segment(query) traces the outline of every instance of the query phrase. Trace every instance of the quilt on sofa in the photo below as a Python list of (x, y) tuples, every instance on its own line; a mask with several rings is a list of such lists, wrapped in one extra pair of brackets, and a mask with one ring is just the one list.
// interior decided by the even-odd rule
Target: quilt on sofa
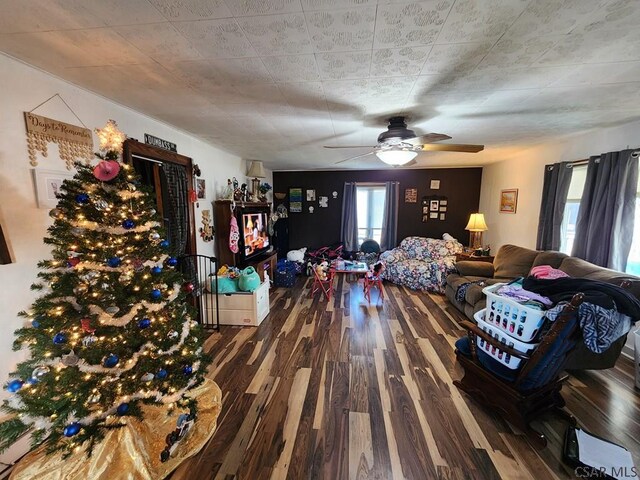
[(447, 275), (454, 270), (456, 254), (461, 252), (463, 247), (456, 239), (435, 239), (420, 237), (407, 237), (395, 248), (382, 254), (379, 259), (384, 261), (386, 266), (384, 277), (388, 281), (414, 289), (442, 293)]

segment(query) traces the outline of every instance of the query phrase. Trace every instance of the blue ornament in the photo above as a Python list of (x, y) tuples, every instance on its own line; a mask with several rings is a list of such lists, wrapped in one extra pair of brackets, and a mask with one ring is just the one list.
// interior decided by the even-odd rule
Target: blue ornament
[(172, 257), (169, 257), (167, 261), (167, 265), (174, 267), (178, 264), (178, 260), (176, 258)]
[(108, 267), (109, 266), (113, 268), (114, 268), (118, 267), (121, 263), (121, 259), (118, 257), (113, 257), (107, 260)]
[(121, 403), (117, 408), (117, 414), (121, 416), (126, 414), (128, 412), (129, 408), (129, 404), (127, 403)]
[(67, 339), (66, 334), (62, 332), (58, 332), (53, 338), (53, 343), (58, 345), (66, 343)]
[(151, 320), (148, 318), (143, 318), (138, 322), (138, 326), (140, 329), (144, 329), (149, 327), (151, 324)]
[(133, 220), (129, 219), (122, 221), (122, 227), (126, 229), (131, 229), (135, 227), (135, 223)]
[(169, 247), (170, 243), (168, 240), (162, 240), (159, 244), (161, 248), (165, 248), (165, 249)]
[(63, 429), (63, 434), (67, 437), (71, 437), (80, 432), (81, 426), (78, 422), (74, 422), (64, 427), (66, 428)]
[(85, 193), (81, 193), (81, 194), (76, 195), (75, 199), (78, 204), (87, 204), (89, 201), (89, 195)]
[(37, 319), (33, 319), (35, 320), (32, 320), (31, 324), (33, 328), (38, 328), (42, 325), (40, 323)]
[(180, 427), (189, 420), (189, 414), (184, 413), (180, 415), (177, 420), (176, 425), (178, 428)]
[(104, 366), (108, 368), (112, 368), (116, 366), (117, 365), (119, 361), (119, 357), (118, 356), (114, 354), (110, 354), (110, 355), (106, 357), (103, 363)]
[(185, 375), (189, 375), (193, 372), (193, 368), (191, 365), (187, 365), (183, 367), (183, 372)]
[(9, 393), (14, 393), (20, 390), (24, 384), (23, 380), (18, 379), (14, 379), (7, 384), (6, 389)]
[(162, 296), (162, 292), (158, 289), (153, 289), (150, 293), (151, 298), (155, 300), (157, 300), (161, 298)]
[(162, 273), (162, 267), (158, 266), (153, 266), (151, 270), (151, 273), (156, 275)]
[(167, 377), (168, 374), (166, 370), (165, 369), (161, 369), (156, 373), (155, 377), (161, 380)]

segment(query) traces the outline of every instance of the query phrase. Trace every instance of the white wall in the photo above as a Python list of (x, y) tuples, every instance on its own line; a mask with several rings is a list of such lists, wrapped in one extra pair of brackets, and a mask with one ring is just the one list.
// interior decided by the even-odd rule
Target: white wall
[[(543, 185), (544, 165), (564, 161), (578, 160), (602, 153), (640, 146), (640, 121), (620, 126), (597, 130), (558, 141), (526, 149), (514, 150), (509, 157), (485, 166), (483, 170), (480, 205), (480, 212), (484, 213), (488, 228), (483, 237), (483, 242), (491, 244), (494, 254), (501, 245), (509, 243), (535, 249), (539, 212)], [(516, 214), (499, 213), (500, 190), (518, 188), (518, 205)]]
[[(32, 168), (29, 163), (23, 113), (58, 92), (89, 128), (102, 127), (108, 119), (116, 120), (121, 130), (131, 137), (143, 139), (143, 133), (149, 133), (176, 143), (180, 153), (190, 157), (199, 165), (206, 183), (206, 199), (199, 201), (199, 210), (206, 208), (212, 209), (211, 203), (228, 178), (235, 176), (243, 183), (246, 178), (245, 160), (213, 147), (183, 132), (72, 85), (0, 54), (0, 216), (0, 220), (15, 263), (0, 266), (0, 306), (3, 335), (0, 336), (0, 385), (24, 354), (12, 352), (13, 331), (24, 323), (16, 314), (19, 310), (28, 308), (36, 296), (29, 288), (36, 279), (38, 260), (49, 258), (50, 248), (43, 244), (42, 240), (51, 221), (47, 209), (38, 209), (32, 178)], [(33, 113), (74, 124), (80, 123), (59, 99), (54, 99)], [(39, 157), (38, 168), (65, 171), (65, 164), (58, 156), (57, 145), (50, 144), (48, 158)], [(198, 238), (198, 253), (214, 255), (213, 242), (205, 243)], [(201, 217), (198, 210), (195, 225), (200, 228)], [(0, 399), (6, 395), (1, 390)]]

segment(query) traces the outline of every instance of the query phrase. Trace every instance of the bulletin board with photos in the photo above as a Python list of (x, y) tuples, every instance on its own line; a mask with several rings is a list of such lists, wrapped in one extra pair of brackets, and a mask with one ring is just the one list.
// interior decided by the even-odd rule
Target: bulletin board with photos
[(448, 205), (448, 198), (445, 196), (437, 196), (433, 195), (431, 196), (423, 196), (421, 202), (421, 214), (422, 222), (424, 223), (432, 221), (442, 221), (446, 220)]

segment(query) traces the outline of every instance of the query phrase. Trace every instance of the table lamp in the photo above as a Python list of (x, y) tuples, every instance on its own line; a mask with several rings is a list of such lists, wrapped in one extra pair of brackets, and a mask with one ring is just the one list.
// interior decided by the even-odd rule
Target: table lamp
[(263, 165), (262, 161), (253, 160), (251, 164), (249, 170), (247, 174), (248, 177), (255, 177), (251, 179), (252, 187), (252, 201), (257, 202), (259, 195), (260, 179), (266, 177), (266, 174)]
[(488, 230), (484, 217), (483, 213), (471, 213), (468, 223), (465, 229), (470, 231), (470, 249), (475, 250), (482, 247), (482, 232)]

